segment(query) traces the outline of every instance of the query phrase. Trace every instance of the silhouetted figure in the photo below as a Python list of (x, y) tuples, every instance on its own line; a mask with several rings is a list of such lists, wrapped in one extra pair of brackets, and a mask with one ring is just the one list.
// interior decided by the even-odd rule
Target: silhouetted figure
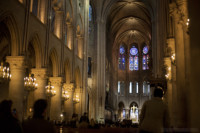
[(22, 129), (20, 123), (13, 115), (11, 110), (12, 102), (11, 100), (5, 100), (1, 102), (0, 105), (0, 133), (22, 133)]
[(88, 128), (89, 124), (89, 119), (86, 112), (85, 112), (83, 116), (81, 116), (79, 123), (79, 128)]
[(169, 114), (167, 105), (164, 103), (162, 99), (163, 95), (163, 90), (161, 89), (155, 88), (154, 93), (154, 98), (153, 98), (150, 100), (146, 101), (143, 105), (140, 116), (140, 121), (139, 125), (140, 133), (160, 133), (164, 132), (164, 127), (165, 129), (169, 128)]
[(24, 122), (23, 125), (23, 127), (24, 133), (56, 133), (56, 130), (54, 125), (48, 121), (44, 119), (46, 113), (47, 105), (47, 101), (43, 99), (41, 99), (37, 100), (34, 104), (34, 107), (33, 118)]

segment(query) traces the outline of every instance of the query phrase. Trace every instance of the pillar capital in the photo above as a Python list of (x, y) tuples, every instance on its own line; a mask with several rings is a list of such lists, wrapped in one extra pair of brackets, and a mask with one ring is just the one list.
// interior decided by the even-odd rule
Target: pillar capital
[(25, 57), (23, 56), (7, 56), (6, 58), (6, 62), (8, 62), (10, 66), (11, 69), (17, 69), (26, 68), (24, 67), (25, 65)]
[(68, 83), (70, 84), (65, 83), (64, 85), (63, 83), (63, 88), (69, 92), (73, 92), (74, 90), (74, 83)]
[(37, 78), (47, 79), (47, 69), (45, 68), (33, 68), (32, 70), (31, 68), (31, 73), (35, 75), (33, 76)]
[(62, 79), (63, 81), (62, 77), (49, 77), (49, 81), (51, 82), (51, 85), (56, 86), (61, 86), (62, 84)]

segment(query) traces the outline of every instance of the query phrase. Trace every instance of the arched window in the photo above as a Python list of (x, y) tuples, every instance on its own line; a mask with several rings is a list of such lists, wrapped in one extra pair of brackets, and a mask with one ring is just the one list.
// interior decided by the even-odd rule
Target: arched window
[(90, 4), (89, 7), (89, 21), (92, 21), (92, 8)]
[(133, 71), (134, 70), (139, 70), (139, 64), (138, 53), (138, 49), (134, 46), (132, 46), (130, 50), (129, 63), (129, 70)]
[(149, 65), (149, 53), (148, 55), (149, 50), (147, 46), (144, 46), (143, 49), (142, 53), (143, 55), (142, 62), (143, 66), (143, 70), (148, 70), (149, 68), (148, 63)]
[(125, 50), (124, 46), (121, 45), (119, 49), (119, 69), (121, 70), (125, 70)]
[[(55, 11), (52, 5), (50, 16), (51, 22), (51, 31), (54, 32), (54, 28), (55, 18)], [(53, 2), (53, 1), (52, 0), (52, 2)]]

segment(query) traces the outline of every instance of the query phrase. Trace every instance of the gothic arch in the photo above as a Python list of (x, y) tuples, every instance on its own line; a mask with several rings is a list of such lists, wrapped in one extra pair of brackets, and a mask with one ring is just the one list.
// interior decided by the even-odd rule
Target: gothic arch
[(138, 102), (133, 101), (129, 104), (129, 108), (131, 108), (134, 104), (134, 106), (139, 107), (137, 103)]
[(53, 76), (56, 77), (58, 76), (58, 73), (59, 69), (58, 71), (59, 67), (58, 56), (57, 52), (55, 48), (53, 48), (50, 52), (50, 57), (49, 55), (51, 62), (52, 60), (52, 64), (53, 70), (52, 68), (53, 72)]
[(20, 53), (20, 44), (22, 43), (20, 39), (20, 36), (17, 24), (13, 15), (8, 12), (6, 12), (0, 15), (0, 22), (2, 22), (6, 24), (6, 25), (9, 30), (9, 31), (11, 38), (11, 56), (18, 56)]
[(39, 37), (39, 36), (36, 32), (31, 39), (30, 42), (33, 47), (35, 52), (36, 64), (36, 68), (41, 68), (42, 67), (43, 57), (44, 56), (42, 46), (41, 48), (41, 43)]

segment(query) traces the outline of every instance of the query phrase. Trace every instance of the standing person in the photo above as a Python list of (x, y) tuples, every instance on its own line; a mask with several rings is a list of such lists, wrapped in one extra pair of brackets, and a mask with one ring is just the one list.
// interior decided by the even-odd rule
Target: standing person
[(163, 95), (163, 90), (156, 87), (154, 91), (154, 97), (150, 100), (146, 101), (143, 105), (140, 116), (139, 127), (140, 133), (160, 133), (164, 132), (164, 127), (165, 129), (169, 128), (169, 114), (167, 105), (164, 103), (162, 99)]
[(54, 125), (48, 121), (44, 119), (44, 118), (46, 114), (47, 105), (47, 101), (43, 99), (41, 99), (37, 100), (34, 104), (34, 107), (33, 118), (24, 122), (23, 125), (23, 127), (24, 133), (56, 133), (56, 130)]
[(0, 133), (22, 133), (22, 129), (20, 123), (18, 119), (14, 117), (11, 110), (12, 102), (11, 100), (3, 100), (0, 104)]

